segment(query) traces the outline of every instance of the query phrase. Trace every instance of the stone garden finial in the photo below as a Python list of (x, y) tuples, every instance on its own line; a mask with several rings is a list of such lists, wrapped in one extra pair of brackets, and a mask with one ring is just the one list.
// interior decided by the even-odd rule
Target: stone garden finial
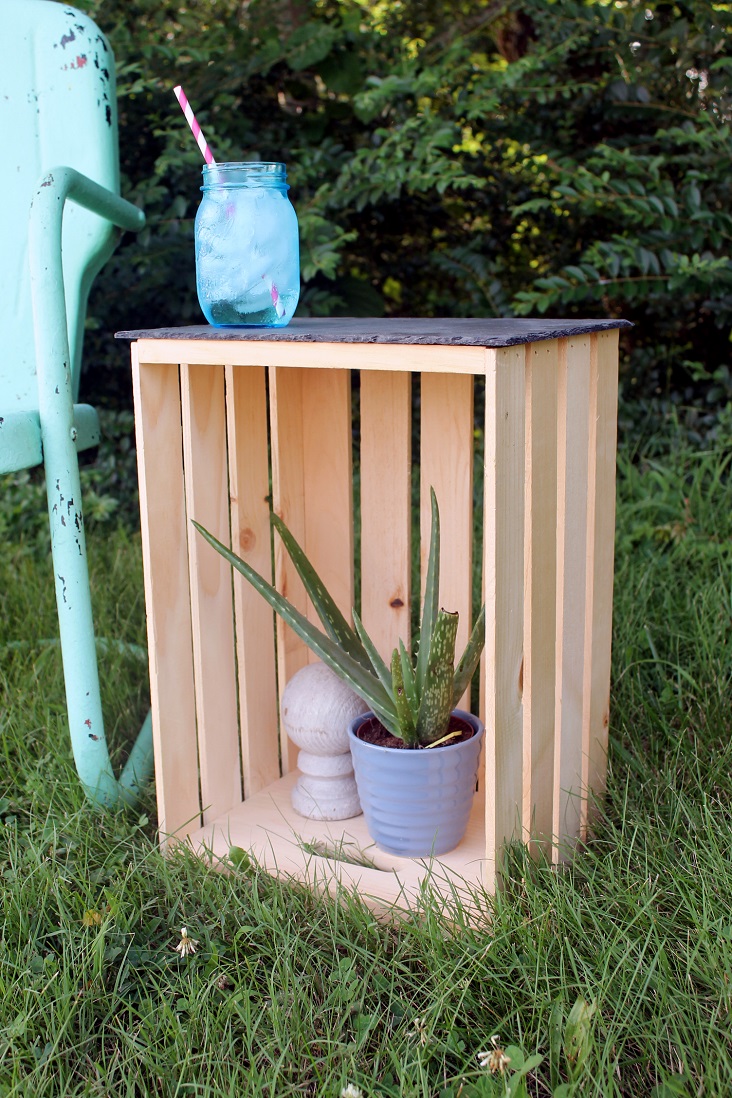
[(292, 791), (292, 804), (295, 811), (306, 818), (322, 820), (346, 819), (361, 814), (361, 808), (354, 778), (347, 729), (353, 719), (368, 709), (368, 705), (324, 663), (316, 662), (303, 667), (288, 682), (283, 693), (281, 705), (281, 720), (288, 735), (300, 749), (298, 760), (299, 778)]

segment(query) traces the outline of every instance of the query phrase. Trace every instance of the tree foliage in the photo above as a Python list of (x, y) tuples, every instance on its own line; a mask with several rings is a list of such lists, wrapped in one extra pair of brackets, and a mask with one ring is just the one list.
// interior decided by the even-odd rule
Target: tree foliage
[(728, 391), (732, 304), (731, 4), (650, 0), (526, 0), (519, 6), (487, 0), (76, 0), (109, 35), (117, 58), (121, 154), (125, 194), (145, 206), (149, 224), (141, 239), (127, 239), (101, 277), (92, 302), (99, 354), (114, 355), (106, 333), (114, 327), (191, 323), (201, 320), (195, 297), (192, 236), (201, 160), (171, 93), (182, 82), (219, 160), (285, 159), (300, 223), (303, 288), (298, 315), (620, 315), (637, 323), (628, 338), (628, 381), (644, 392), (705, 385)]

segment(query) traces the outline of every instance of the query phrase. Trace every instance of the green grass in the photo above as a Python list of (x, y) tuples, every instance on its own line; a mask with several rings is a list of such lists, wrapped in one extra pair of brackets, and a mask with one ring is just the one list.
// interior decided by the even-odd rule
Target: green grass
[[(623, 450), (620, 458), (611, 740), (607, 801), (594, 838), (560, 871), (529, 862), (519, 847), (512, 851), (507, 888), (494, 902), (483, 896), (479, 925), (470, 927), (458, 905), (442, 912), (427, 894), (413, 917), (395, 925), (380, 925), (356, 898), (319, 899), (250, 868), (219, 875), (183, 851), (163, 860), (156, 848), (153, 792), (137, 812), (97, 813), (82, 801), (69, 752), (58, 647), (40, 643), (55, 633), (50, 565), (33, 545), (5, 544), (0, 567), (2, 610), (0, 617), (0, 874), (0, 1095), (138, 1095), (337, 1096), (350, 1081), (367, 1094), (430, 1098), (503, 1094), (513, 1074), (493, 1077), (477, 1063), (496, 1033), (518, 1067), (521, 1056), (543, 1056), (514, 1094), (604, 1096), (728, 1095), (732, 1093), (732, 660), (732, 487), (728, 455), (671, 447), (657, 459)], [(99, 634), (145, 644), (139, 540), (134, 534), (99, 529), (90, 538)], [(143, 717), (148, 703), (139, 660), (102, 654), (104, 702), (117, 765)], [(182, 925), (201, 944), (183, 960), (175, 950)]]

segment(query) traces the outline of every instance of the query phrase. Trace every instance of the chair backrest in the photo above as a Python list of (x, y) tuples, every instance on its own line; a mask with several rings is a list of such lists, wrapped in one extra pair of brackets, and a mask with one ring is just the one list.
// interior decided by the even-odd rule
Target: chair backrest
[[(0, 201), (0, 408), (21, 411), (37, 407), (28, 247), (28, 225), (32, 197), (42, 175), (56, 166), (70, 166), (118, 194), (119, 178), (114, 60), (109, 44), (92, 20), (72, 7), (48, 0), (0, 0), (0, 25), (3, 29), (0, 71), (0, 133), (2, 137)], [(114, 244), (112, 226), (97, 216), (70, 203), (64, 215), (63, 240), (64, 287), (75, 399), (77, 394), (87, 296), (93, 278), (111, 252)]]

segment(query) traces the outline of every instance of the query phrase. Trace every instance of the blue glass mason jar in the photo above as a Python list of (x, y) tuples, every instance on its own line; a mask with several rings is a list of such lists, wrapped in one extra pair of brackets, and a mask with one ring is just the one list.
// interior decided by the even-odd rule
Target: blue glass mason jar
[(300, 290), (298, 224), (294, 208), (289, 200), (285, 164), (274, 162), (242, 162), (205, 165), (203, 169), (202, 199), (195, 221), (196, 274), (199, 303), (208, 322), (214, 326), (282, 327), (289, 323), (297, 305)]

